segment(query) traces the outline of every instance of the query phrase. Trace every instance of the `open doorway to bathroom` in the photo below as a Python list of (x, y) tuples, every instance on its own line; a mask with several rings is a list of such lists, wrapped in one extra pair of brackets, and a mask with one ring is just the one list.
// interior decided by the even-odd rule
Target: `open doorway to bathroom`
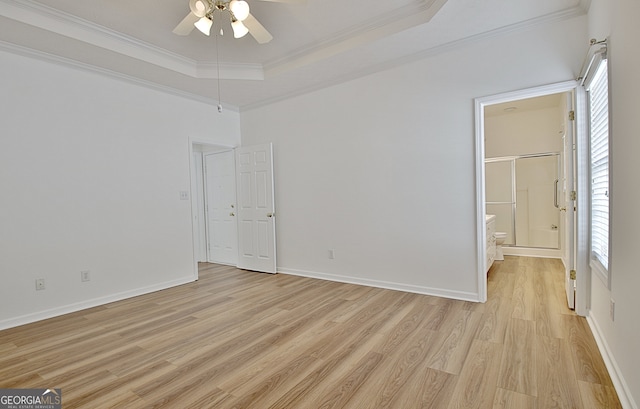
[(485, 108), (485, 201), (487, 214), (496, 214), (496, 231), (505, 233), (505, 238), (502, 244), (504, 254), (561, 258), (561, 243), (566, 231), (560, 209), (566, 208), (563, 193), (565, 183), (563, 157), (567, 112), (567, 93), (554, 94), (491, 105)]
[(571, 193), (574, 189), (574, 159), (575, 139), (574, 124), (570, 116), (574, 104), (576, 83), (572, 81), (558, 84), (476, 99), (477, 194), (479, 261), (479, 286), (486, 299), (487, 272), (492, 258), (486, 257), (489, 243), (484, 222), (490, 213), (496, 216), (495, 236), (502, 245), (502, 254), (509, 256), (521, 256), (553, 258), (562, 260), (567, 272), (567, 299), (569, 306), (573, 307), (575, 281), (570, 273), (575, 267), (575, 214)]

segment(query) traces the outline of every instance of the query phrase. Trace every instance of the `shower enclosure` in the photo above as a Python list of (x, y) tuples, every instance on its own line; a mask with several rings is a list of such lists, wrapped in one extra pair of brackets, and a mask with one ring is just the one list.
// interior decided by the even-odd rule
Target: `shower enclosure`
[(542, 154), (485, 159), (486, 214), (496, 214), (496, 231), (508, 233), (504, 245), (523, 247), (558, 249), (560, 244), (559, 228), (560, 222), (558, 181), (561, 167), (559, 152)]

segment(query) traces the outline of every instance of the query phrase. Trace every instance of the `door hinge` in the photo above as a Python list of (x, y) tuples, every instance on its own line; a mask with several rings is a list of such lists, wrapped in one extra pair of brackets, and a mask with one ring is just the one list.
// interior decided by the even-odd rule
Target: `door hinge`
[(571, 191), (570, 194), (570, 200), (574, 200), (574, 202), (577, 198), (577, 194), (576, 191)]
[(570, 279), (572, 280), (576, 280), (576, 270), (570, 270)]
[(569, 112), (569, 120), (574, 121), (575, 119), (575, 112), (576, 111), (572, 110), (570, 111)]

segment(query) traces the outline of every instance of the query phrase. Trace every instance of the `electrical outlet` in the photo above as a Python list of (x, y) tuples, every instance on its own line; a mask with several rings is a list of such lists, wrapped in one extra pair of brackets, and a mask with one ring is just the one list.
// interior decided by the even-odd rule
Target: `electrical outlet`
[(36, 279), (35, 282), (36, 290), (44, 290), (45, 288), (45, 280), (43, 279)]
[(81, 282), (86, 282), (90, 281), (90, 271), (88, 270), (84, 270), (80, 272), (81, 276)]
[(610, 299), (610, 318), (613, 322), (615, 318), (615, 301), (612, 299)]
[(328, 252), (328, 258), (330, 259), (334, 259), (335, 257), (335, 253), (333, 249), (329, 249)]
[(180, 198), (180, 200), (189, 200), (189, 192), (187, 191), (181, 191), (179, 192)]

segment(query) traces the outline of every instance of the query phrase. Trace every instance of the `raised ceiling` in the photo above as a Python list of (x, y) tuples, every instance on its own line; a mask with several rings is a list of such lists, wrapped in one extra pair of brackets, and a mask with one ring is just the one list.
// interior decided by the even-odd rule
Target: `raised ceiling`
[(0, 0), (0, 49), (76, 65), (137, 81), (203, 100), (217, 101), (217, 76), (220, 71), (221, 98), (225, 106), (246, 109), (350, 79), (446, 48), (459, 42), (560, 18), (569, 18), (586, 13), (589, 0), (309, 0), (304, 5), (248, 0), (252, 13), (275, 37), (269, 44), (260, 45), (250, 36), (234, 40), (228, 20), (223, 22), (224, 35), (217, 40), (220, 68), (216, 64), (216, 22), (210, 38), (195, 30), (188, 36), (177, 36), (171, 31), (189, 11), (188, 0)]

